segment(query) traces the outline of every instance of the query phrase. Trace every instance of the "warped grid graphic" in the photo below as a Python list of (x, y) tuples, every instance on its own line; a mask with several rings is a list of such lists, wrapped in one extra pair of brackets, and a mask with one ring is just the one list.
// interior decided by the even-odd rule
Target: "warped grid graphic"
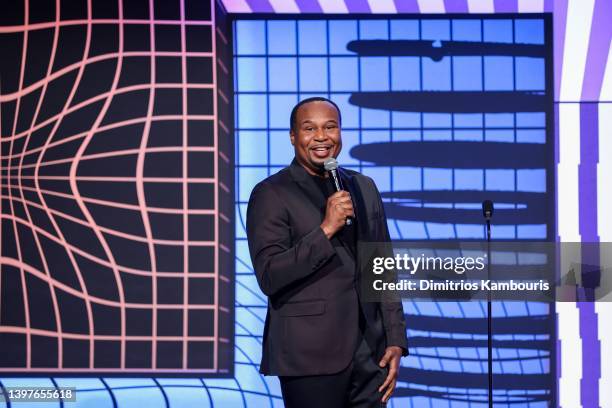
[[(493, 236), (502, 240), (549, 239), (554, 233), (553, 149), (552, 118), (552, 90), (545, 66), (551, 67), (543, 17), (472, 17), (431, 17), (357, 20), (349, 18), (303, 19), (237, 19), (234, 25), (236, 141), (236, 321), (246, 314), (259, 342), (267, 304), (256, 284), (246, 242), (245, 220), (248, 197), (255, 184), (288, 164), (294, 155), (288, 134), (290, 110), (297, 101), (315, 95), (331, 97), (342, 110), (343, 150), (338, 162), (373, 178), (382, 193), (393, 239), (483, 239), (481, 200), (489, 197), (497, 203)], [(481, 406), (487, 401), (486, 302), (421, 303), (408, 301), (404, 302), (411, 355), (402, 361), (400, 380), (390, 406)], [(494, 308), (494, 363), (495, 405), (545, 407), (554, 397), (554, 312), (548, 305), (530, 302), (496, 302)], [(459, 94), (463, 103), (455, 103)]]
[(220, 211), (218, 196), (230, 193), (219, 187), (217, 168), (216, 102), (211, 5), (190, 1), (139, 2), (59, 1), (31, 4), (27, 1), (3, 3), (0, 12), (0, 47), (5, 55), (0, 65), (1, 140), (2, 160), (0, 315), (0, 373), (168, 373), (228, 373), (231, 369), (231, 334), (219, 321), (231, 321), (233, 308), (226, 293), (232, 291), (228, 271), (219, 272), (219, 251), (229, 251), (230, 245), (219, 240), (219, 229), (229, 228), (229, 218)]

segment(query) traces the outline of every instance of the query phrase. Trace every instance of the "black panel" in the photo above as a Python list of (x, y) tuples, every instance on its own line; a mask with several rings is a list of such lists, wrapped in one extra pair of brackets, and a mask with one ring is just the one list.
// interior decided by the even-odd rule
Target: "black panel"
[(187, 78), (189, 83), (213, 83), (212, 62), (212, 58), (208, 57), (187, 57)]
[(155, 47), (156, 51), (172, 51), (181, 52), (181, 33), (179, 25), (163, 25), (159, 24), (155, 26)]
[(157, 299), (159, 304), (183, 304), (183, 291), (184, 280), (182, 276), (177, 276), (176, 278), (172, 277), (159, 277), (157, 280), (158, 283), (157, 288)]
[(148, 141), (148, 146), (151, 147), (174, 146), (183, 146), (183, 125), (182, 121), (176, 120), (160, 120), (152, 122), (151, 124)]
[(128, 341), (126, 347), (126, 368), (151, 368), (151, 361), (152, 345), (150, 342), (142, 341)]
[(146, 271), (151, 269), (149, 249), (147, 243), (127, 239), (114, 235), (106, 234), (105, 232), (104, 236), (110, 248), (115, 260), (118, 265)]
[(182, 93), (181, 89), (163, 89), (157, 89), (155, 94), (154, 113), (156, 115), (181, 115), (183, 111), (182, 97)]
[(161, 83), (175, 83), (180, 84), (182, 81), (182, 61), (180, 57), (160, 56), (162, 57), (156, 57), (156, 82)]
[(184, 269), (183, 267), (184, 257), (184, 250), (182, 245), (167, 245), (159, 244), (155, 246), (155, 253), (157, 265), (157, 270), (163, 272), (172, 272), (183, 273)]
[(188, 183), (188, 201), (190, 209), (214, 209), (214, 195), (215, 189), (213, 183), (194, 183)]
[(154, 14), (156, 20), (180, 20), (180, 9), (179, 0), (154, 0)]
[(200, 52), (212, 52), (212, 30), (211, 26), (193, 25), (187, 25), (185, 30), (186, 40), (186, 45), (187, 51)]
[(121, 316), (119, 307), (110, 306), (94, 303), (92, 303), (92, 311), (94, 323), (94, 333), (97, 335), (120, 335), (121, 331)]
[(72, 105), (75, 105), (82, 102), (103, 94), (111, 90), (117, 67), (118, 59), (114, 57), (109, 59), (93, 63), (87, 64), (82, 76), (81, 80), (78, 85), (77, 91), (73, 100)]
[[(205, 277), (201, 278), (189, 278), (189, 290), (188, 294), (189, 298), (189, 304), (215, 304), (214, 291), (214, 278), (208, 278)], [(190, 321), (190, 325), (192, 324)]]
[(150, 221), (153, 237), (156, 239), (170, 240), (181, 241), (183, 238), (183, 216), (181, 215), (159, 213), (149, 212)]
[(147, 51), (151, 49), (150, 39), (151, 35), (150, 30), (150, 26), (145, 24), (126, 24), (124, 27), (124, 51)]
[(53, 41), (53, 29), (44, 29), (42, 30), (30, 31), (28, 35), (28, 45), (26, 62), (24, 74), (24, 86), (28, 86), (45, 78), (49, 67)]
[(158, 324), (157, 329), (157, 336), (183, 336), (183, 310), (171, 310), (157, 309), (157, 320)]
[(145, 177), (165, 177), (178, 178), (182, 177), (182, 152), (154, 152), (146, 154), (144, 172)]
[(126, 19), (149, 19), (149, 2), (146, 0), (130, 0), (122, 2), (123, 8), (123, 17)]
[(148, 84), (151, 82), (151, 57), (128, 57), (123, 59), (123, 64), (119, 84), (119, 88), (125, 87), (133, 85)]
[(182, 342), (170, 341), (159, 341), (157, 344), (157, 358), (158, 368), (178, 368), (182, 367), (182, 360), (183, 346)]
[(148, 207), (168, 208), (181, 209), (183, 206), (183, 187), (181, 183), (153, 183), (145, 183), (145, 196)]
[(214, 146), (214, 122), (211, 120), (189, 120), (188, 123), (188, 142), (189, 146)]
[(128, 336), (151, 336), (152, 332), (152, 313), (151, 309), (127, 308), (126, 311), (126, 327)]
[(39, 336), (33, 335), (31, 338), (31, 348), (32, 352), (31, 359), (31, 365), (34, 367), (44, 367), (53, 368), (57, 367), (58, 361), (58, 355), (57, 351), (58, 347), (58, 339), (56, 338), (44, 336)]
[(193, 115), (213, 115), (213, 93), (211, 89), (188, 89), (187, 94), (188, 114)]
[(121, 272), (121, 280), (123, 285), (125, 298), (125, 303), (136, 303), (151, 304), (152, 300), (152, 286), (151, 277), (131, 273)]
[(214, 310), (189, 310), (188, 315), (188, 336), (214, 336)]
[(206, 215), (191, 214), (189, 217), (189, 240), (204, 241), (210, 241), (214, 240), (214, 216), (210, 215)]
[(189, 246), (189, 272), (212, 272), (214, 269), (215, 253), (215, 249), (210, 246)]
[[(53, 68), (54, 72), (55, 71), (81, 61), (86, 53), (85, 47), (86, 43), (86, 25), (76, 25), (74, 26), (64, 26), (60, 28), (59, 38)], [(64, 4), (67, 2), (62, 2), (60, 3)]]
[(103, 24), (96, 24), (92, 26), (91, 42), (89, 50), (89, 57), (117, 52), (118, 51), (119, 31), (117, 25)]
[(118, 1), (100, 0), (92, 0), (92, 14), (94, 19), (118, 19)]
[(62, 330), (65, 332), (80, 334), (89, 334), (89, 326), (88, 315), (85, 301), (83, 299), (67, 293), (60, 291), (57, 295), (60, 312), (62, 316)]

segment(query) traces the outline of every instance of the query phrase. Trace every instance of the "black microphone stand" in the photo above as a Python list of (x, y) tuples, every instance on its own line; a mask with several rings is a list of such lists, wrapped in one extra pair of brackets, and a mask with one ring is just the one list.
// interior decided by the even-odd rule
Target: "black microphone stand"
[[(489, 289), (487, 293), (487, 340), (488, 372), (488, 404), (489, 408), (493, 408), (493, 368), (492, 345), (492, 303), (491, 290)], [(485, 200), (482, 204), (483, 214), (485, 218), (486, 224), (487, 248), (487, 278), (490, 282), (491, 276), (491, 250), (490, 246), (491, 240), (491, 218), (493, 214), (493, 202), (489, 200)]]

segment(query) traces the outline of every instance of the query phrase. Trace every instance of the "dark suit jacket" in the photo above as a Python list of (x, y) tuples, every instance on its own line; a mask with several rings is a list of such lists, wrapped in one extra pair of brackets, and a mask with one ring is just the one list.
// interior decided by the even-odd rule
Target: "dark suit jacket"
[[(407, 355), (406, 329), (401, 302), (366, 302), (360, 300), (356, 259), (348, 247), (333, 236), (329, 241), (320, 227), (326, 209), (319, 206), (326, 198), (304, 168), (294, 160), (291, 165), (261, 182), (255, 187), (250, 197), (247, 214), (247, 232), (250, 252), (259, 287), (269, 299), (263, 341), (263, 352), (260, 370), (263, 374), (287, 376), (330, 374), (339, 372), (349, 365), (360, 337), (359, 314), (360, 308), (367, 324), (364, 336), (377, 358), (381, 358), (386, 346), (399, 345)], [(357, 241), (388, 242), (389, 236), (383, 207), (379, 192), (370, 178), (354, 171), (340, 169), (354, 203), (357, 222)]]

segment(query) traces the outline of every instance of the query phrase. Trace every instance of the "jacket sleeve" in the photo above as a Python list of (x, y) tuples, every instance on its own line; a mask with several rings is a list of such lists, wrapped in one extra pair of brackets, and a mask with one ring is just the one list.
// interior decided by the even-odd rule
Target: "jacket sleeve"
[(331, 243), (325, 235), (322, 229), (318, 226), (295, 242), (291, 238), (291, 229), (289, 212), (272, 185), (263, 181), (255, 187), (250, 197), (247, 212), (247, 235), (251, 259), (259, 286), (264, 294), (268, 296), (273, 296), (288, 286), (314, 273), (329, 261), (336, 253)]
[[(386, 292), (380, 304), (384, 327), (386, 336), (387, 346), (398, 346), (402, 348), (402, 356), (408, 356), (408, 350), (405, 318), (401, 299), (397, 293), (386, 291)], [(385, 252), (390, 252), (385, 256), (393, 256), (390, 236), (383, 204), (380, 194), (374, 182), (370, 178), (376, 197), (378, 210), (380, 215), (380, 221), (382, 225), (380, 225), (381, 236), (379, 238), (382, 243), (386, 243), (385, 248)], [(390, 278), (395, 281), (397, 277), (394, 273)]]

